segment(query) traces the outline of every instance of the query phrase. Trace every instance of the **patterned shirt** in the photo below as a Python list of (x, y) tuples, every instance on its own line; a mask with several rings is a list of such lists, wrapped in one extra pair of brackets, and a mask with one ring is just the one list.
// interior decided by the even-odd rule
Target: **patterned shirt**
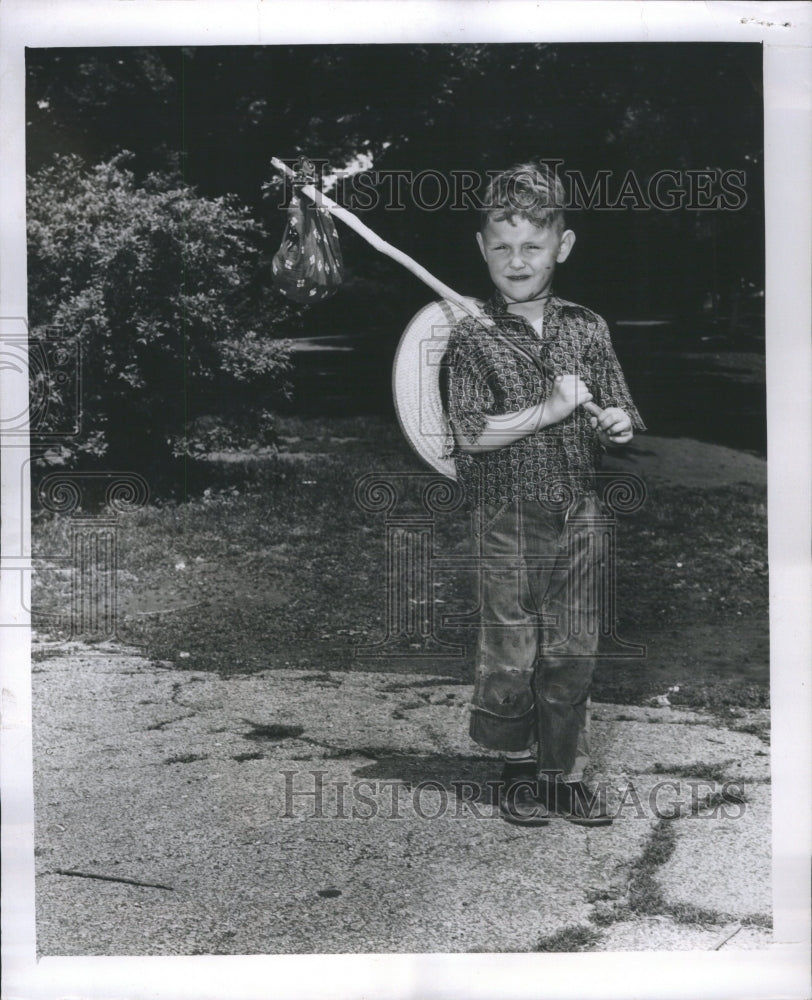
[[(504, 298), (497, 291), (485, 305), (485, 312), (494, 319), (497, 332), (466, 316), (451, 332), (446, 355), (448, 415), (462, 437), (473, 443), (480, 436), (488, 416), (505, 414), (538, 404), (548, 396), (554, 376), (573, 373), (583, 380), (599, 407), (619, 406), (630, 416), (634, 429), (645, 430), (645, 426), (631, 398), (604, 320), (589, 309), (552, 296), (545, 303), (541, 336), (522, 316), (508, 312)], [(467, 454), (452, 442), (448, 452), (455, 460), (458, 478), (470, 503), (500, 504), (515, 499), (537, 500), (556, 499), (562, 488), (576, 496), (592, 491), (604, 450), (586, 412), (580, 406), (568, 417), (509, 445), (479, 454)]]

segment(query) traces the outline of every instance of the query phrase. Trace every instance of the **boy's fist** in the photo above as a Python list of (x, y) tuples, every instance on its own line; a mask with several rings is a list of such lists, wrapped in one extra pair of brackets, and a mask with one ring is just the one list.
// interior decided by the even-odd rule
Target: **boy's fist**
[(610, 407), (605, 409), (600, 417), (593, 416), (590, 420), (590, 424), (597, 432), (599, 438), (604, 445), (620, 445), (628, 443), (633, 438), (633, 433), (631, 420), (624, 410), (618, 407)]
[(547, 403), (556, 422), (562, 420), (568, 416), (580, 405), (592, 400), (592, 396), (585, 384), (579, 377), (573, 374), (558, 375), (554, 378), (552, 390), (548, 398)]

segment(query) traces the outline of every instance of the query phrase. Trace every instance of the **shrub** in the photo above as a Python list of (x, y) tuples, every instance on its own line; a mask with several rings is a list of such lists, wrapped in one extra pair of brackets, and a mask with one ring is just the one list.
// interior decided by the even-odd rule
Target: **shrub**
[[(189, 428), (204, 415), (228, 424), (251, 425), (251, 418), (285, 394), (291, 345), (278, 335), (294, 321), (290, 308), (270, 290), (269, 272), (263, 272), (262, 229), (232, 196), (207, 199), (175, 177), (153, 173), (140, 186), (125, 165), (132, 154), (124, 153), (90, 168), (77, 156), (59, 157), (28, 180), (29, 317), (32, 327), (57, 326), (65, 336), (78, 338), (81, 354), (81, 434), (62, 449), (62, 460), (76, 464), (83, 456), (152, 473), (171, 455), (188, 454)], [(55, 382), (47, 387), (54, 420), (72, 403)]]

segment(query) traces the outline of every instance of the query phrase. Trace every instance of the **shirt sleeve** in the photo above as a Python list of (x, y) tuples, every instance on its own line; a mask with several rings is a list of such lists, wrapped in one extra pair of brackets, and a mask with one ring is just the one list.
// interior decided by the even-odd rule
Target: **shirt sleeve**
[(493, 413), (494, 397), (485, 376), (484, 366), (478, 358), (475, 342), (475, 335), (464, 323), (457, 326), (452, 334), (446, 358), (448, 369), (448, 416), (453, 426), (471, 445), (479, 438), (485, 426), (488, 414)]
[(614, 351), (606, 322), (600, 319), (595, 337), (589, 353), (589, 357), (592, 374), (592, 383), (590, 387), (595, 402), (603, 408), (618, 407), (624, 410), (630, 418), (634, 429), (644, 432), (647, 428), (631, 397), (622, 369)]

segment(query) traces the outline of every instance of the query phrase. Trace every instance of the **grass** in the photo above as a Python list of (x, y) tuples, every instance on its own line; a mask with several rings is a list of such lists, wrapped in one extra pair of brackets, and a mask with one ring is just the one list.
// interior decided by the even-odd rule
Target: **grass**
[(728, 769), (733, 760), (728, 760), (716, 763), (696, 762), (687, 765), (654, 763), (653, 773), (662, 774), (679, 777), (691, 778), (721, 783), (729, 779)]
[(535, 949), (538, 952), (578, 952), (592, 950), (594, 946), (600, 940), (601, 934), (593, 928), (588, 926), (578, 925), (564, 928), (540, 939)]
[(676, 847), (677, 835), (674, 820), (660, 819), (654, 828), (652, 834), (641, 855), (634, 866), (629, 882), (628, 897), (623, 909), (626, 913), (639, 916), (663, 914), (671, 911), (664, 899), (662, 890), (656, 879), (656, 873), (672, 856)]
[[(211, 469), (210, 486), (183, 501), (159, 502), (117, 518), (118, 638), (143, 648), (151, 658), (183, 668), (232, 675), (286, 667), (315, 671), (388, 670), (442, 674), (450, 683), (471, 681), (474, 628), (442, 629), (443, 639), (466, 646), (469, 654), (455, 658), (356, 658), (353, 647), (383, 638), (386, 614), (385, 514), (362, 511), (353, 500), (354, 485), (364, 473), (424, 473), (394, 424), (382, 418), (320, 419), (284, 418), (281, 431), (294, 460), (277, 457), (225, 463)], [(634, 705), (678, 685), (671, 704), (758, 707), (768, 704), (766, 536), (765, 498), (761, 489), (744, 485), (702, 490), (651, 485), (645, 507), (618, 522), (616, 603), (620, 636), (648, 647), (644, 659), (604, 660), (595, 674), (594, 699)], [(45, 637), (66, 637), (71, 577), (64, 560), (71, 552), (70, 518), (39, 512), (34, 515), (34, 610), (64, 616), (60, 625), (39, 629)], [(471, 571), (441, 569), (434, 576), (435, 613), (472, 612), (475, 577)], [(467, 544), (467, 516), (460, 511), (434, 516), (434, 552), (445, 557), (464, 554)], [(419, 512), (418, 480), (406, 482), (401, 510)]]
[[(631, 867), (626, 898), (615, 902), (598, 904), (590, 917), (592, 923), (600, 927), (605, 927), (617, 922), (648, 916), (667, 916), (676, 923), (685, 925), (714, 926), (728, 924), (735, 919), (731, 914), (684, 902), (668, 903), (656, 876), (657, 871), (670, 860), (676, 848), (678, 819), (661, 818), (655, 826), (643, 851)], [(770, 928), (773, 922), (768, 915), (752, 914), (740, 918), (739, 922), (744, 926)]]
[(194, 754), (190, 753), (189, 754), (177, 755), (164, 759), (163, 763), (167, 765), (175, 764), (190, 763), (208, 759), (207, 755)]
[(739, 725), (735, 725), (731, 726), (735, 731), (758, 736), (762, 741), (768, 744), (770, 743), (770, 733), (768, 724), (765, 722), (753, 722)]

